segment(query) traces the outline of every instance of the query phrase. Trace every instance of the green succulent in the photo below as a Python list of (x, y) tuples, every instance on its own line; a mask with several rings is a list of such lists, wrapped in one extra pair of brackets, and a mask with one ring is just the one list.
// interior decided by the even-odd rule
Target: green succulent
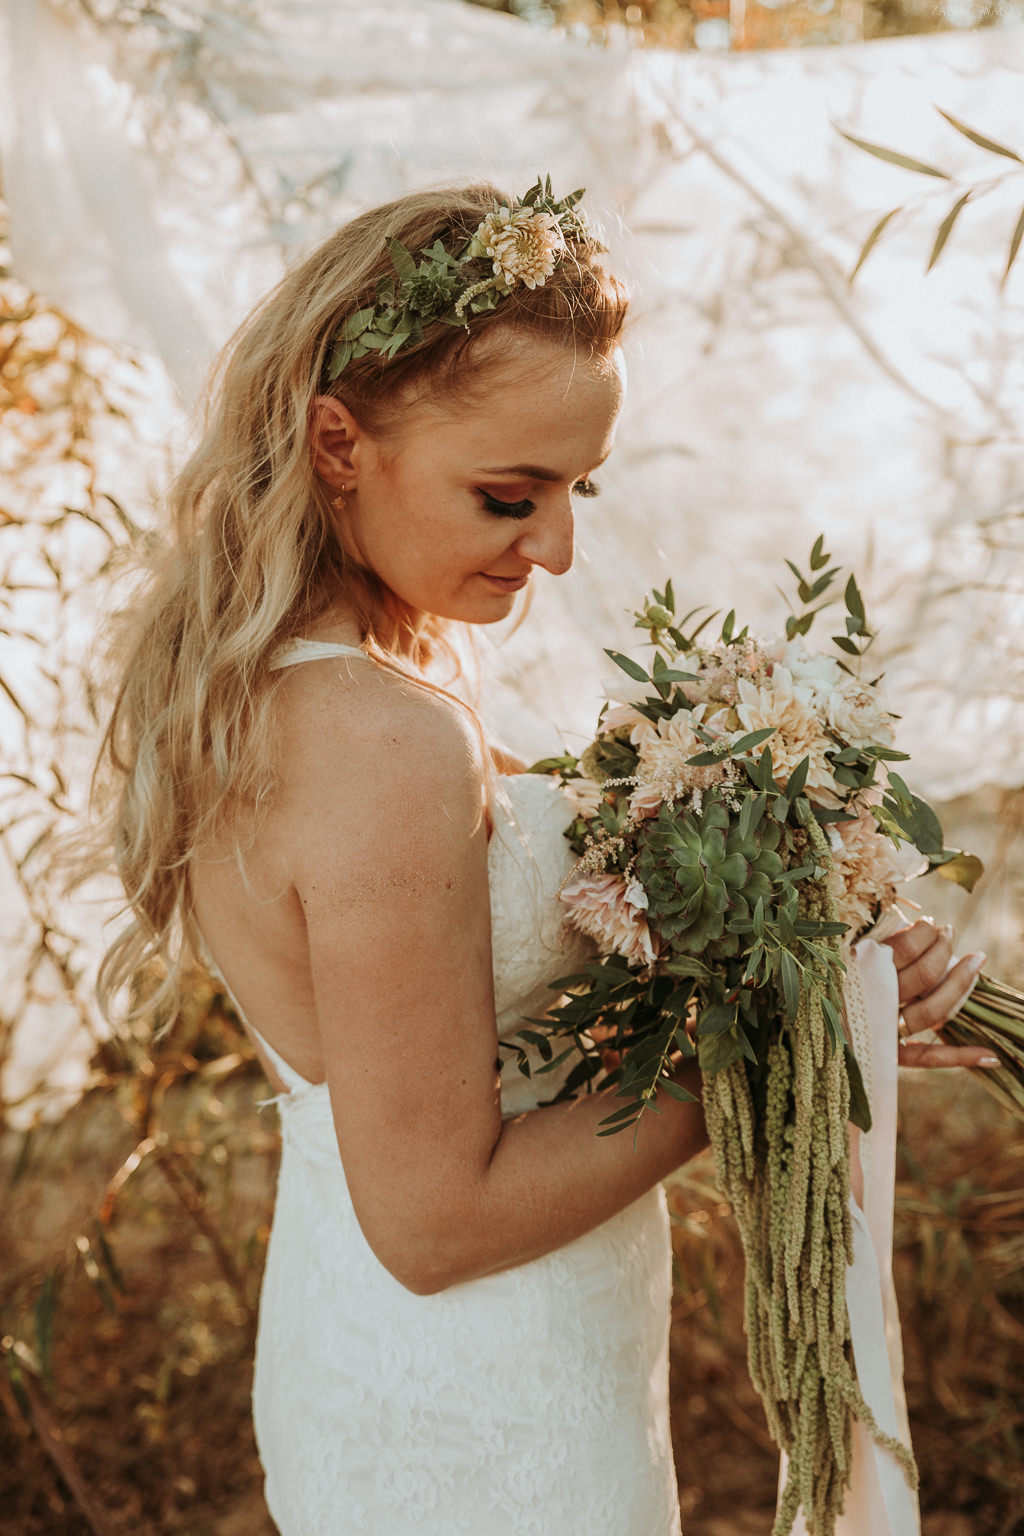
[(459, 296), (464, 280), (457, 271), (446, 270), (422, 262), (415, 275), (410, 277), (402, 286), (401, 299), (406, 309), (429, 318), (440, 312), (453, 307)]
[(732, 928), (737, 919), (747, 932), (758, 900), (770, 905), (774, 883), (787, 867), (778, 851), (782, 830), (780, 824), (768, 816), (744, 836), (715, 791), (707, 792), (700, 813), (664, 807), (640, 832), (636, 873), (649, 897), (649, 920), (673, 952), (702, 956), (707, 962), (735, 956), (740, 949), (740, 935)]

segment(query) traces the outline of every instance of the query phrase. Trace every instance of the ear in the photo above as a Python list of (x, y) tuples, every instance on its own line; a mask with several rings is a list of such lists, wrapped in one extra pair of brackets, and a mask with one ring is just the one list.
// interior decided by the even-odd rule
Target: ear
[(349, 409), (341, 401), (331, 396), (319, 395), (314, 398), (310, 415), (309, 435), (314, 469), (321, 479), (331, 487), (349, 489), (354, 486), (364, 433)]

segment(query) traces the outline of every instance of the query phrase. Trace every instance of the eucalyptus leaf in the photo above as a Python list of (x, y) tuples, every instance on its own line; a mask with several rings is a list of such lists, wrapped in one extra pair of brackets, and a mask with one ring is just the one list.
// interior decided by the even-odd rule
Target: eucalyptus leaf
[(749, 733), (739, 738), (730, 748), (730, 755), (736, 756), (753, 748), (760, 745), (777, 731), (775, 727), (765, 727)]
[(352, 358), (353, 350), (351, 343), (339, 340), (335, 342), (332, 348), (328, 365), (328, 379), (332, 382), (339, 376)]
[(738, 1029), (699, 1039), (698, 1044), (698, 1060), (702, 1072), (712, 1073), (726, 1069), (745, 1055), (744, 1046), (746, 1039), (745, 1034), (742, 1040), (737, 1036), (741, 1033)]
[(636, 681), (648, 683), (651, 681), (649, 674), (638, 662), (616, 651), (605, 648), (605, 654), (631, 678)]
[(984, 872), (984, 863), (977, 856), (962, 850), (955, 850), (952, 858), (936, 866), (938, 874), (971, 893)]
[(660, 1079), (657, 1086), (659, 1092), (664, 1092), (670, 1097), (680, 1102), (696, 1102), (698, 1097), (670, 1078)]
[(786, 792), (788, 801), (792, 804), (798, 795), (802, 793), (807, 780), (810, 764), (809, 756), (805, 756), (798, 764), (790, 776)]
[(787, 1017), (791, 1020), (795, 1020), (799, 1011), (800, 993), (800, 974), (798, 964), (789, 950), (783, 948), (779, 953), (779, 968)]
[(859, 1064), (848, 1042), (843, 1041), (846, 1067), (850, 1090), (850, 1121), (865, 1134), (871, 1130), (872, 1122), (870, 1105)]
[(341, 329), (340, 336), (346, 340), (351, 340), (359, 336), (370, 327), (374, 319), (375, 311), (371, 306), (359, 310), (350, 315)]
[(399, 280), (404, 283), (416, 277), (416, 263), (414, 257), (398, 239), (389, 236), (386, 243), (388, 251)]
[(632, 1102), (611, 1113), (598, 1123), (602, 1126), (610, 1126), (624, 1121), (635, 1115), (639, 1107), (636, 1102)]
[(699, 1041), (707, 1036), (721, 1033), (732, 1028), (736, 1022), (736, 1004), (714, 1004), (703, 1011), (698, 1020), (696, 1032)]

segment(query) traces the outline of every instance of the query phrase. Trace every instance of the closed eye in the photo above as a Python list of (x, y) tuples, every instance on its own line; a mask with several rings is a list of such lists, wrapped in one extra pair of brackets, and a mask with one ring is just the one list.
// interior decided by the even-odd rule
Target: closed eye
[(502, 501), (481, 488), (478, 488), (478, 493), (481, 497), (484, 508), (495, 515), (517, 519), (524, 519), (528, 517), (536, 510), (535, 503), (528, 499), (524, 499), (511, 502)]
[[(536, 510), (536, 504), (528, 498), (510, 502), (501, 500), (482, 488), (477, 488), (485, 509), (495, 515), (517, 519), (526, 519)], [(571, 486), (572, 495), (582, 498), (593, 498), (600, 494), (601, 487), (588, 477)]]

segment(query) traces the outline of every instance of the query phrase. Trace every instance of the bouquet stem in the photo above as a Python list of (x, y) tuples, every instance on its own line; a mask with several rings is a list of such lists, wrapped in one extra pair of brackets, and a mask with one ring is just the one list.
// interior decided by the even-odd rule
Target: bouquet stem
[(952, 1019), (942, 1027), (942, 1034), (956, 1045), (984, 1047), (999, 1057), (1003, 1065), (997, 1069), (971, 1069), (974, 1075), (1001, 1105), (1020, 1119), (1024, 1119), (1024, 993), (981, 973), (970, 996)]

